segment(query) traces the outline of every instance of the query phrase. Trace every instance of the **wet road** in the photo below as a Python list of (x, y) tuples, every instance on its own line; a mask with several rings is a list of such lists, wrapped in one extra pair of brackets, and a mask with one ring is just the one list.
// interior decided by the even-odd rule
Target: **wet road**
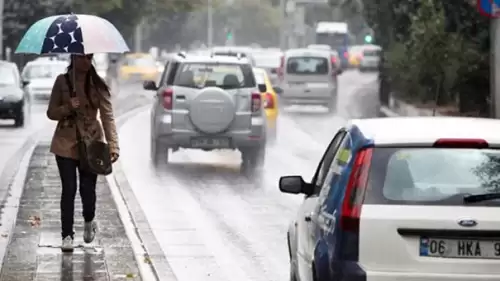
[(31, 106), (31, 113), (26, 116), (25, 126), (21, 128), (17, 128), (13, 126), (13, 120), (0, 120), (0, 200), (4, 199), (5, 195), (7, 191), (6, 188), (17, 170), (20, 160), (26, 151), (36, 143), (38, 132), (51, 122), (46, 117), (46, 102), (36, 101)]
[(239, 175), (240, 156), (238, 152), (208, 152), (189, 150), (180, 150), (172, 155), (170, 164), (162, 174), (156, 174), (149, 164), (149, 109), (142, 112), (128, 120), (120, 129), (121, 157), (122, 167), (151, 228), (178, 280), (229, 280), (276, 281), (288, 280), (289, 270), (286, 242), (286, 232), (289, 222), (296, 213), (302, 197), (280, 194), (277, 183), (280, 176), (288, 174), (299, 174), (310, 179), (326, 146), (336, 131), (347, 119), (373, 113), (377, 98), (357, 94), (357, 90), (375, 80), (375, 74), (361, 74), (355, 71), (343, 73), (340, 82), (338, 113), (334, 116), (327, 114), (325, 109), (312, 107), (304, 108), (291, 108), (281, 113), (278, 125), (279, 133), (277, 143), (268, 149), (262, 180), (259, 184), (254, 184)]

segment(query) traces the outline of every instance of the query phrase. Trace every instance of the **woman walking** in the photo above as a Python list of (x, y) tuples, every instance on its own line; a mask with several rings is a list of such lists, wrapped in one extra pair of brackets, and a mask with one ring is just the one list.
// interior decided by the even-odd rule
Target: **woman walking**
[[(73, 251), (74, 233), (73, 229), (74, 219), (74, 202), (77, 190), (77, 169), (79, 177), (79, 191), (83, 206), (84, 228), (83, 238), (85, 243), (93, 242), (98, 227), (94, 221), (96, 204), (96, 190), (97, 174), (84, 170), (79, 163), (80, 158), (78, 144), (77, 129), (81, 138), (87, 138), (93, 140), (103, 140), (103, 135), (108, 143), (112, 163), (119, 158), (119, 149), (116, 128), (113, 113), (109, 88), (97, 73), (92, 63), (93, 55), (89, 55), (72, 55), (70, 64), (66, 73), (58, 76), (53, 87), (47, 112), (48, 119), (58, 121), (52, 140), (50, 151), (55, 154), (62, 185), (62, 192), (60, 204), (61, 211), (62, 241), (62, 251), (67, 252)], [(97, 118), (99, 112), (101, 123)]]

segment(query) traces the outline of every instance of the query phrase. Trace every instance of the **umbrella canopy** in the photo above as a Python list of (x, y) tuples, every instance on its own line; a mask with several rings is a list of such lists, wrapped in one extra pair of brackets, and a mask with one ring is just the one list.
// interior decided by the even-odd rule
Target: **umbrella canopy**
[(17, 47), (15, 53), (38, 54), (59, 54), (63, 53), (70, 54), (114, 53), (122, 53), (130, 51), (127, 44), (118, 30), (108, 20), (92, 15), (79, 15), (72, 14), (68, 15), (61, 15), (48, 17), (40, 20), (33, 24), (28, 30)]

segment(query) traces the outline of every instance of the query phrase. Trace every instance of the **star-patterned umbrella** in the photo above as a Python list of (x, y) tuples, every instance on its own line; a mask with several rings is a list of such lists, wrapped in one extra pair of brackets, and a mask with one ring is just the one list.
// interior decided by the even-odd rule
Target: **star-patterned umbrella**
[(17, 47), (15, 53), (36, 54), (82, 54), (105, 53), (124, 53), (129, 51), (127, 44), (120, 33), (115, 26), (105, 19), (91, 15), (83, 15), (71, 14), (53, 16), (42, 19), (33, 24), (28, 30)]

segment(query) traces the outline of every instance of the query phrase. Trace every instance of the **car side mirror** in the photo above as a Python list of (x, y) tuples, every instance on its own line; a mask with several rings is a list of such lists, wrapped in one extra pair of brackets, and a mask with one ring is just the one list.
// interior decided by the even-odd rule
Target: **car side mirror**
[(143, 82), (143, 88), (146, 90), (156, 91), (158, 89), (156, 83), (154, 81), (150, 80), (147, 80)]
[(283, 89), (279, 87), (274, 87), (274, 90), (276, 94), (281, 95), (283, 93)]
[(310, 185), (311, 187), (311, 185), (305, 182), (301, 176), (283, 176), (285, 177), (281, 177), (279, 181), (279, 185), (280, 191), (284, 193), (297, 194), (303, 193), (304, 194), (311, 194)]
[(267, 88), (265, 84), (258, 84), (258, 88), (259, 92), (264, 93), (267, 91)]
[(28, 86), (30, 82), (27, 80), (23, 80), (22, 83), (22, 87), (24, 87)]

